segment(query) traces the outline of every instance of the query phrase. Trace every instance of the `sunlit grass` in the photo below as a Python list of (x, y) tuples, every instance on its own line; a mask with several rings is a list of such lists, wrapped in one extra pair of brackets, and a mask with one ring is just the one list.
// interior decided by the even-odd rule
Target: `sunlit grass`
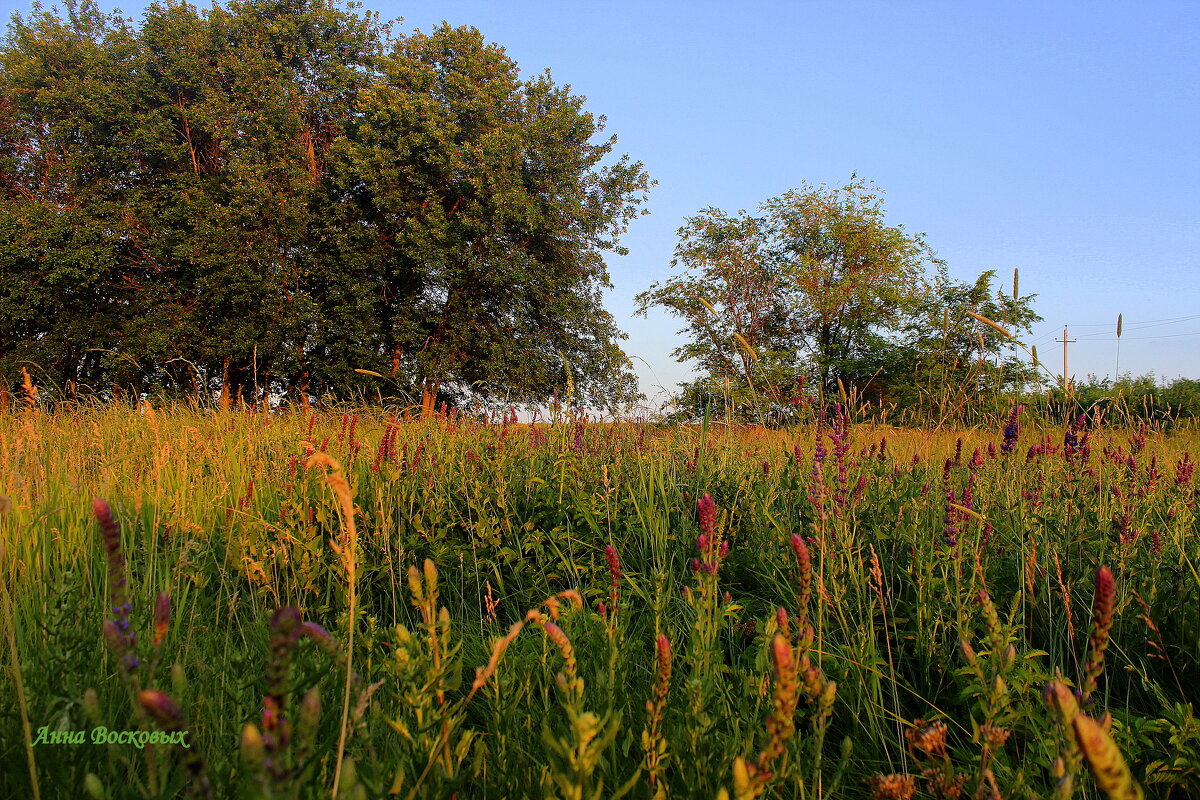
[[(0, 415), (0, 569), (13, 610), (3, 638), (21, 666), (22, 694), (7, 657), (0, 699), (0, 796), (32, 796), (31, 758), (41, 797), (202, 795), (203, 776), (216, 796), (330, 796), (336, 782), (339, 796), (501, 796), (766, 797), (972, 796), (994, 790), (1004, 797), (1095, 796), (1092, 753), (1110, 753), (1092, 721), (1119, 748), (1130, 776), (1154, 796), (1200, 792), (1200, 729), (1191, 707), (1200, 678), (1200, 626), (1195, 433), (1113, 428), (1077, 432), (1073, 453), (1064, 448), (1065, 427), (1024, 428), (1006, 456), (1001, 428), (930, 432), (834, 421), (782, 431), (706, 426), (479, 423), (452, 416), (414, 422), (377, 411), (254, 414), (143, 407), (49, 414), (35, 409)], [(23, 743), (23, 723), (32, 731), (188, 730), (194, 746)], [(127, 574), (132, 646), (104, 633), (116, 574)], [(111, 504), (124, 566), (116, 573), (93, 514), (93, 497)], [(1111, 625), (1096, 627), (1092, 589), (1103, 564), (1116, 579)], [(342, 466), (354, 512), (310, 462), (322, 451)], [(1047, 686), (1087, 689), (1074, 713)], [(153, 619), (158, 596), (170, 597), (170, 625)]]

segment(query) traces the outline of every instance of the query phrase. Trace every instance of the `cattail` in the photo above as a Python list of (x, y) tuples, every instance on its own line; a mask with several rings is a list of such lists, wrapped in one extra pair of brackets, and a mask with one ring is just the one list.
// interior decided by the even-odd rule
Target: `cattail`
[(1104, 654), (1109, 642), (1115, 606), (1115, 582), (1112, 574), (1107, 566), (1101, 566), (1097, 572), (1095, 580), (1095, 591), (1092, 610), (1092, 627), (1089, 639), (1089, 655), (1084, 667), (1084, 679), (1082, 684), (1081, 701), (1084, 705), (1088, 704), (1097, 686), (1099, 678), (1103, 670)]

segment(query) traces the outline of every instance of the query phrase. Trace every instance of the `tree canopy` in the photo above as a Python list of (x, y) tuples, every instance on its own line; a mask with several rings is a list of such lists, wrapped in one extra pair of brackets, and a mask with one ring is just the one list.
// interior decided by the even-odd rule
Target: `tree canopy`
[[(841, 188), (804, 186), (761, 203), (757, 217), (744, 211), (732, 215), (713, 207), (704, 210), (681, 227), (672, 265), (683, 271), (638, 296), (640, 313), (660, 305), (686, 321), (686, 342), (673, 353), (681, 360), (695, 360), (703, 373), (698, 382), (684, 387), (683, 404), (692, 407), (718, 396), (762, 419), (784, 417), (797, 398), (797, 389), (811, 378), (820, 394), (847, 389), (866, 397), (915, 404), (920, 395), (913, 383), (939, 365), (942, 383), (968, 378), (979, 383), (982, 371), (968, 369), (986, 355), (1004, 363), (985, 371), (991, 384), (1007, 368), (1010, 382), (1018, 380), (1016, 362), (1000, 358), (1008, 342), (993, 328), (983, 332), (967, 311), (992, 315), (995, 321), (1024, 331), (1037, 317), (1029, 308), (1030, 297), (990, 300), (991, 270), (971, 285), (955, 283), (923, 238), (887, 222), (881, 195), (871, 182), (855, 177)], [(953, 334), (938, 337), (946, 314), (954, 316)]]
[(633, 397), (633, 380), (615, 323), (600, 301), (609, 281), (601, 254), (614, 250), (650, 186), (642, 164), (614, 155), (615, 137), (603, 137), (603, 120), (584, 110), (584, 100), (543, 73), (524, 79), (515, 63), (474, 29), (445, 27), (393, 39), (375, 15), (358, 15), (330, 0), (244, 0), (202, 11), (181, 1), (150, 4), (138, 26), (80, 0), (67, 2), (65, 16), (36, 8), (28, 18), (14, 17), (0, 50), (0, 379), (11, 385), (25, 365), (71, 393), (81, 390), (220, 394), (221, 400), (344, 395), (381, 382), (421, 399), (424, 407), (474, 394), (520, 402), (541, 400), (572, 377), (581, 399), (602, 403)]

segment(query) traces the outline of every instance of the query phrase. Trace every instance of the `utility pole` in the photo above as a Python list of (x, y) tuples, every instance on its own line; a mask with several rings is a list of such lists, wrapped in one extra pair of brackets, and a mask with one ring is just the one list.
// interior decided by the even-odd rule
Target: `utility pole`
[(1068, 369), (1068, 344), (1077, 341), (1074, 339), (1068, 339), (1068, 328), (1064, 326), (1063, 336), (1061, 340), (1055, 340), (1063, 344), (1063, 374), (1064, 388), (1067, 394), (1071, 395), (1071, 382)]

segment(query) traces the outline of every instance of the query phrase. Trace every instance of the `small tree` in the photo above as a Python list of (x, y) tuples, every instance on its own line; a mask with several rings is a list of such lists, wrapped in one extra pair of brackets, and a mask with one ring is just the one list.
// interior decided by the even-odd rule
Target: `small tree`
[(772, 402), (780, 403), (785, 387), (791, 387), (807, 370), (806, 360), (800, 356), (807, 343), (794, 311), (799, 299), (777, 270), (773, 268), (766, 222), (741, 212), (734, 216), (710, 207), (680, 228), (673, 266), (683, 264), (689, 272), (653, 286), (636, 298), (638, 312), (644, 314), (653, 306), (663, 306), (687, 321), (687, 341), (672, 352), (681, 361), (696, 359), (705, 375), (686, 392), (689, 405), (704, 404), (704, 397), (727, 396), (733, 406), (759, 413)]
[(1036, 295), (1020, 295), (1015, 270), (1012, 294), (993, 289), (995, 270), (984, 271), (973, 283), (953, 281), (942, 264), (935, 276), (931, 293), (921, 302), (905, 328), (904, 336), (882, 376), (890, 400), (920, 413), (944, 416), (969, 403), (1007, 393), (1019, 393), (1038, 379), (1037, 369), (1025, 354), (1018, 352), (1016, 341), (971, 314), (994, 322), (1015, 338), (1029, 332), (1031, 326), (1042, 319), (1030, 306)]
[(682, 226), (672, 266), (683, 266), (685, 273), (654, 285), (636, 298), (640, 314), (658, 305), (687, 320), (687, 342), (673, 353), (681, 360), (696, 359), (706, 374), (700, 381), (716, 388), (728, 384), (739, 405), (752, 404), (756, 410), (786, 407), (790, 390), (803, 375), (813, 374), (821, 391), (836, 389), (839, 381), (866, 384), (873, 374), (864, 367), (878, 359), (879, 352), (927, 296), (925, 265), (938, 263), (921, 238), (884, 223), (883, 203), (871, 183), (855, 177), (841, 189), (805, 186), (764, 202), (757, 217), (708, 209)]

